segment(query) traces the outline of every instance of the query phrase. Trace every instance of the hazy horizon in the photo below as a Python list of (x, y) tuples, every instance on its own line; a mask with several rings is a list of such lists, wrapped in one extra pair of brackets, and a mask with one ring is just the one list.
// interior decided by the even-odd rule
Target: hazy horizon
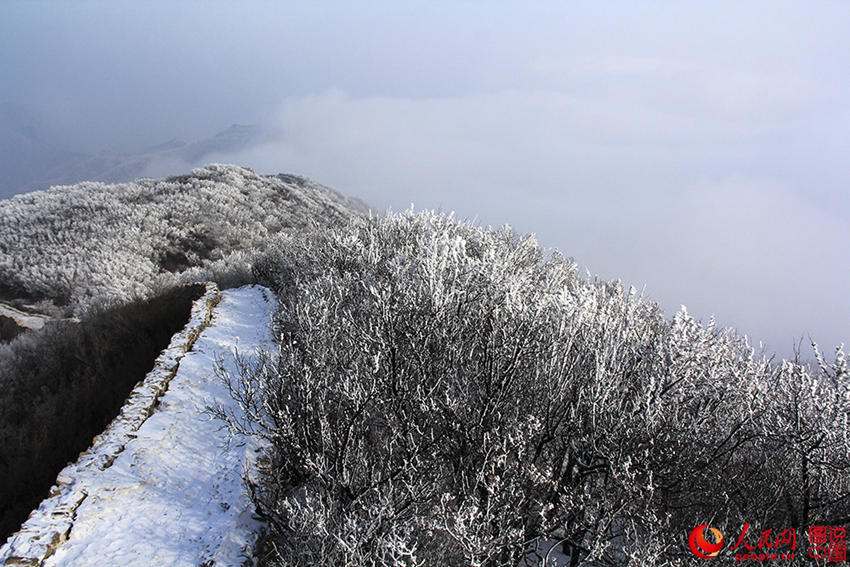
[[(209, 138), (233, 124), (258, 124), (263, 135), (243, 148), (204, 155), (204, 160), (246, 165), (262, 173), (292, 172), (305, 175), (380, 208), (440, 208), (491, 226), (509, 223), (519, 231), (536, 233), (543, 246), (558, 248), (595, 274), (642, 288), (671, 315), (683, 304), (704, 322), (714, 313), (720, 326), (733, 326), (787, 357), (796, 339), (809, 334), (827, 351), (850, 336), (850, 192), (847, 186), (850, 140), (850, 36), (846, 33), (850, 4), (842, 2), (721, 2), (697, 7), (669, 1), (649, 4), (495, 2), (485, 6), (471, 2), (353, 3), (315, 2), (226, 4), (219, 2), (7, 2), (0, 4), (0, 101), (34, 113), (40, 133), (56, 151), (90, 154), (138, 151), (176, 138), (189, 142)], [(179, 173), (200, 163), (173, 158), (149, 165), (151, 175)]]

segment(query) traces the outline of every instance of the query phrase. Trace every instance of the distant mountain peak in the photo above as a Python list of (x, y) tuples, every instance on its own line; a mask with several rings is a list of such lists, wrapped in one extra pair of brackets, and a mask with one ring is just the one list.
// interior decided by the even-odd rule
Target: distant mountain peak
[(210, 137), (188, 143), (177, 138), (136, 151), (124, 152), (107, 151), (96, 154), (77, 154), (59, 149), (42, 140), (48, 137), (41, 134), (34, 114), (14, 103), (0, 103), (0, 192), (0, 198), (55, 185), (69, 185), (85, 181), (125, 182), (144, 177), (174, 174), (211, 161), (221, 160), (261, 142), (264, 131), (257, 125), (234, 124)]

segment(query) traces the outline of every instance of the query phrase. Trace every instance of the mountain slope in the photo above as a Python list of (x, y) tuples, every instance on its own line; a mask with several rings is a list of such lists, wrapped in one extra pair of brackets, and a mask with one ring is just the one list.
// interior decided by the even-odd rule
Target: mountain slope
[(266, 248), (274, 235), (313, 226), (328, 226), (368, 211), (364, 204), (304, 178), (292, 175), (264, 176), (236, 166), (210, 165), (186, 175), (158, 180), (148, 179), (114, 185), (90, 182), (38, 191), (0, 202), (0, 299), (20, 304), (37, 303), (36, 308), (42, 312), (67, 315), (81, 313), (96, 300), (127, 300), (179, 281), (228, 277), (245, 278), (249, 256)]

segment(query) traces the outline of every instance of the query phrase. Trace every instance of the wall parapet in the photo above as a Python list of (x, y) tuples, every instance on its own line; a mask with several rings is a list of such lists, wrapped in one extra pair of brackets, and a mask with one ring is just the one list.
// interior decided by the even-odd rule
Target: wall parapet
[(77, 461), (61, 470), (50, 493), (30, 515), (19, 531), (12, 535), (0, 549), (0, 561), (6, 566), (39, 566), (66, 540), (73, 526), (76, 510), (88, 495), (89, 482), (99, 472), (109, 468), (148, 417), (154, 413), (156, 406), (178, 369), (181, 360), (192, 347), (200, 334), (210, 323), (215, 305), (221, 300), (220, 292), (215, 283), (207, 282), (203, 295), (193, 302), (188, 321), (184, 328), (173, 336), (168, 346), (157, 358), (151, 371), (134, 387), (120, 411), (101, 434), (95, 436), (89, 449), (80, 454)]

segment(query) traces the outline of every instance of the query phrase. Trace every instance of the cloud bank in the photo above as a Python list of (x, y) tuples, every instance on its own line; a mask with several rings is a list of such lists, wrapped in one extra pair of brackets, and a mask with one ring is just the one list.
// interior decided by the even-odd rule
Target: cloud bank
[[(705, 101), (712, 110), (682, 112), (681, 105), (667, 111), (665, 101), (635, 101), (633, 97), (586, 98), (558, 91), (509, 91), (493, 94), (427, 99), (377, 97), (355, 98), (336, 90), (320, 95), (287, 99), (266, 126), (272, 140), (247, 151), (215, 157), (267, 172), (298, 171), (376, 205), (401, 210), (413, 204), (418, 208), (439, 208), (490, 225), (510, 224), (523, 232), (535, 232), (543, 245), (559, 248), (595, 274), (632, 283), (663, 304), (668, 314), (682, 304), (705, 320), (714, 313), (721, 325), (733, 325), (787, 356), (804, 332), (828, 346), (846, 336), (850, 302), (845, 294), (834, 294), (828, 302), (819, 290), (850, 289), (850, 273), (842, 260), (850, 246), (850, 226), (846, 209), (828, 209), (779, 171), (753, 171), (752, 162), (787, 141), (778, 138), (808, 135), (807, 108), (792, 94), (763, 106), (747, 97), (730, 97), (727, 105), (718, 107), (715, 95)], [(754, 99), (771, 90), (768, 78), (749, 78)], [(789, 156), (789, 162), (806, 160), (806, 156)]]

